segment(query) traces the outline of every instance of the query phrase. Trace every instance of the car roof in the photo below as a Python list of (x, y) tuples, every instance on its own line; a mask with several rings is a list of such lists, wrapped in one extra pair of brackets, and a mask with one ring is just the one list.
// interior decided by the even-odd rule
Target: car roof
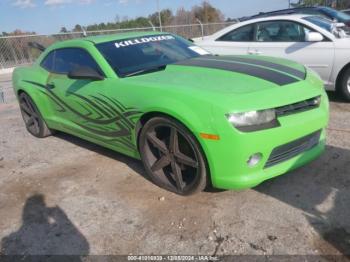
[(307, 7), (301, 7), (285, 9), (278, 10), (267, 12), (262, 12), (258, 14), (246, 17), (244, 17), (238, 20), (244, 21), (253, 19), (261, 17), (272, 16), (279, 15), (277, 14), (284, 15), (291, 15), (300, 10), (311, 9), (322, 9), (325, 7), (321, 6), (311, 6)]
[(85, 41), (91, 42), (94, 44), (116, 41), (124, 39), (132, 38), (136, 37), (149, 36), (154, 35), (165, 34), (162, 32), (152, 31), (148, 31), (146, 32), (128, 32), (115, 34), (105, 35), (92, 36), (74, 39), (62, 41), (60, 41), (52, 45), (52, 48), (56, 48), (62, 46), (69, 46), (70, 44), (75, 45), (73, 44), (78, 44), (82, 42), (87, 42)]
[(307, 17), (312, 16), (314, 15), (304, 14), (280, 14), (282, 15), (269, 16), (257, 17), (246, 20), (241, 22), (242, 23), (252, 23), (257, 21), (274, 20), (280, 20), (278, 19), (285, 20), (289, 20), (287, 19), (296, 20), (301, 19)]

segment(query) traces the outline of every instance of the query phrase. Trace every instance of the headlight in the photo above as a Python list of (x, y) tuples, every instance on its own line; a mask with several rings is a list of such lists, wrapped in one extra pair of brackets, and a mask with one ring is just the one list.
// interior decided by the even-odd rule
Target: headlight
[[(227, 114), (228, 121), (235, 127), (239, 129), (239, 130), (248, 131), (253, 131), (257, 130), (264, 129), (266, 125), (273, 124), (271, 127), (276, 126), (277, 121), (276, 120), (276, 114), (274, 109), (268, 109), (266, 110), (252, 111), (240, 113), (235, 113)], [(243, 130), (245, 129), (246, 126), (248, 130)], [(258, 127), (256, 126), (260, 126), (260, 128)], [(251, 127), (253, 128), (248, 128)]]

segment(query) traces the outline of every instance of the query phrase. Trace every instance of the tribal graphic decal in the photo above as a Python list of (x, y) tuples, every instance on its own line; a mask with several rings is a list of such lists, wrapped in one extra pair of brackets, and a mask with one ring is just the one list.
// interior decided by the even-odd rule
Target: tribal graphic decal
[(58, 96), (49, 88), (42, 84), (31, 81), (24, 81), (41, 88), (41, 92), (47, 96), (57, 106), (56, 110), (61, 113), (70, 112), (83, 121), (72, 121), (77, 125), (93, 134), (103, 137), (103, 142), (117, 144), (127, 148), (130, 150), (136, 150), (135, 146), (132, 142), (132, 131), (136, 125), (136, 122), (142, 113), (134, 108), (127, 108), (117, 100), (113, 98), (111, 98), (99, 93), (86, 97), (73, 92), (68, 92), (68, 94), (75, 97), (75, 101), (81, 110), (78, 110), (69, 105)]

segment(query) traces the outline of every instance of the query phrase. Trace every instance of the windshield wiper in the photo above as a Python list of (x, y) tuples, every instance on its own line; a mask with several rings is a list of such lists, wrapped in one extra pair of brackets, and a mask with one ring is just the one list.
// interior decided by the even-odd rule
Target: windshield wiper
[(152, 68), (147, 68), (133, 72), (123, 75), (123, 77), (128, 77), (133, 76), (140, 75), (148, 73), (160, 71), (165, 70), (167, 65), (160, 65), (162, 66), (150, 67)]

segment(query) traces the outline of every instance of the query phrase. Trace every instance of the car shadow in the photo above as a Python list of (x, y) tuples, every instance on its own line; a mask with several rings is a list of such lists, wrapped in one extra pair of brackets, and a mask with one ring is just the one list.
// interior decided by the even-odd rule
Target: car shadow
[(61, 132), (57, 132), (54, 136), (58, 138), (78, 146), (88, 150), (107, 157), (125, 164), (134, 171), (138, 174), (144, 178), (149, 181), (151, 181), (144, 169), (141, 161), (127, 156), (117, 152), (88, 141), (82, 139), (78, 137), (65, 133)]
[[(151, 183), (154, 184), (147, 174), (145, 170), (141, 161), (127, 156), (117, 152), (82, 139), (78, 137), (65, 133), (61, 132), (57, 132), (54, 136), (65, 141), (72, 143), (78, 146), (94, 152), (125, 164), (135, 172)], [(203, 192), (210, 193), (218, 193), (226, 191), (226, 190), (214, 188), (210, 183), (207, 188)]]
[[(266, 182), (253, 189), (261, 193), (275, 198), (303, 211), (306, 218), (310, 224), (319, 234), (322, 238), (341, 253), (350, 257), (350, 168), (350, 150), (332, 146), (327, 146), (324, 154), (318, 159), (307, 165), (292, 172)], [(68, 134), (62, 133), (56, 133), (56, 137), (115, 160), (125, 163), (138, 174), (151, 182), (147, 176), (140, 161), (123, 155)], [(209, 187), (206, 192), (215, 194), (226, 190), (216, 189)], [(327, 255), (327, 249), (321, 245), (319, 248), (323, 254)], [(328, 208), (320, 208), (326, 201)]]
[(2, 238), (1, 243), (0, 254), (5, 255), (4, 259), (10, 261), (50, 261), (51, 255), (70, 256), (65, 258), (61, 261), (83, 261), (83, 258), (89, 254), (90, 250), (89, 243), (82, 233), (76, 228), (65, 213), (59, 206), (49, 207), (46, 205), (44, 195), (36, 194), (28, 198), (24, 205), (22, 213), (22, 225), (17, 231)]
[[(321, 157), (308, 165), (290, 173), (268, 181), (267, 181), (254, 189), (259, 192), (277, 199), (303, 211), (306, 218), (310, 224), (318, 233), (323, 239), (342, 254), (350, 257), (350, 155), (350, 151), (346, 149), (331, 146), (327, 146), (326, 151)], [(321, 242), (317, 248), (325, 255), (330, 251)]]

